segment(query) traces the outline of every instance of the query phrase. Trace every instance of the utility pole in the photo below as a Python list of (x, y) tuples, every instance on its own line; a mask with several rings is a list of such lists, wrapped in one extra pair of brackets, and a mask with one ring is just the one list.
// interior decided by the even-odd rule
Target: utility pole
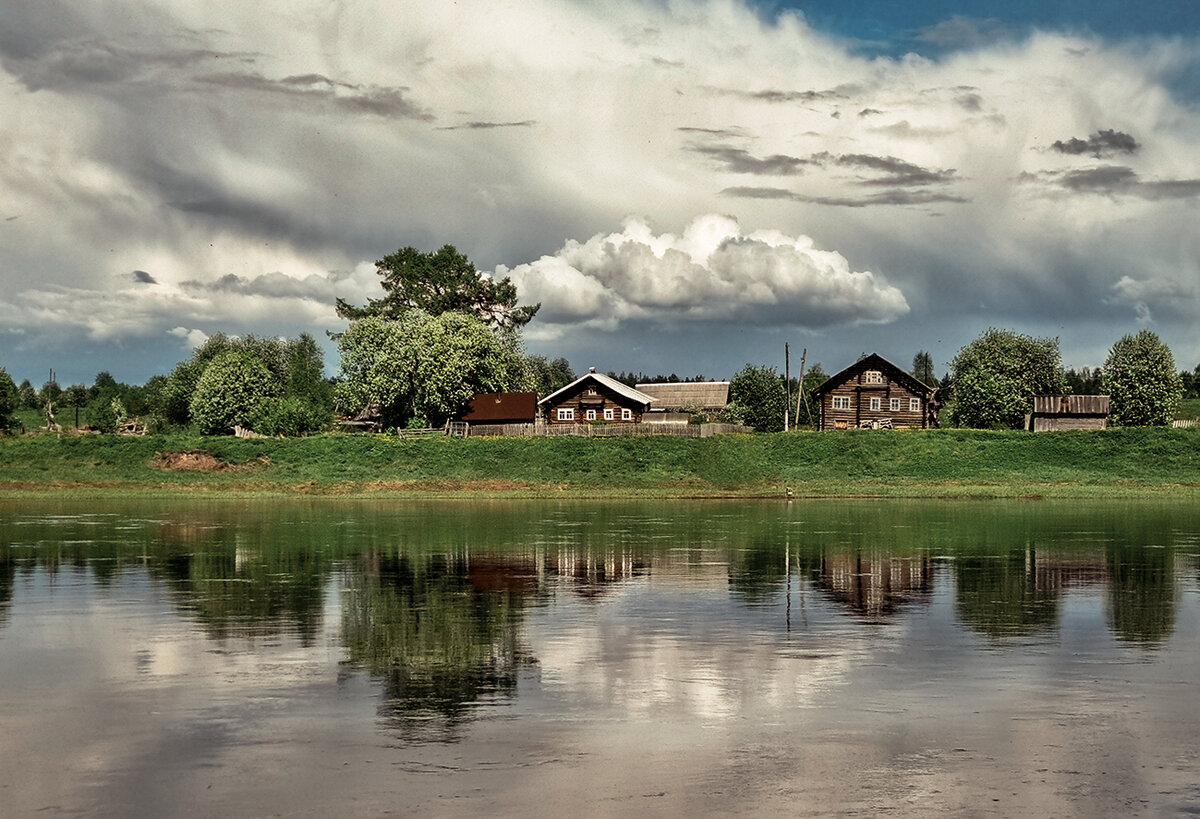
[(799, 424), (801, 400), (807, 408), (807, 395), (804, 388), (805, 367), (807, 350), (803, 347), (800, 370), (798, 395), (796, 405), (796, 417)]
[(784, 421), (784, 430), (786, 433), (789, 429), (790, 388), (790, 351), (788, 342), (785, 342), (785, 398)]

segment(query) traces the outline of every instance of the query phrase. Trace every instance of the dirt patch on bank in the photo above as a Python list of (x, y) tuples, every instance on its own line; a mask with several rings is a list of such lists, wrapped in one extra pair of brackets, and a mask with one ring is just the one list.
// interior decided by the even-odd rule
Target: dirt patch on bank
[(224, 472), (241, 470), (270, 464), (270, 459), (264, 456), (239, 464), (233, 464), (219, 459), (207, 451), (196, 450), (180, 452), (156, 452), (149, 465), (153, 468), (170, 471), (215, 472)]

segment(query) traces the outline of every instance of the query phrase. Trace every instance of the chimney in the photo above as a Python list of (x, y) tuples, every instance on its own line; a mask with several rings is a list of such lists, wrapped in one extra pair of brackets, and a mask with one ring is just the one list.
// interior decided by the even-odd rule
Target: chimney
[(597, 371), (596, 370), (595, 366), (591, 366), (590, 368), (589, 366), (589, 373), (594, 373)]

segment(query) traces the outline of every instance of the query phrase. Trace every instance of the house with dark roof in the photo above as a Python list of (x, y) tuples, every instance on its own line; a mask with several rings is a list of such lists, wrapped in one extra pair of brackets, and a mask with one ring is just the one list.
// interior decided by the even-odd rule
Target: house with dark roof
[(856, 428), (929, 428), (937, 425), (936, 390), (920, 381), (906, 371), (873, 352), (832, 376), (813, 391), (820, 410), (820, 428), (824, 430)]
[(651, 396), (608, 376), (596, 372), (593, 366), (588, 373), (539, 401), (538, 406), (547, 424), (577, 424), (600, 421), (615, 423), (640, 423), (654, 400)]
[(1041, 395), (1033, 397), (1032, 411), (1026, 420), (1026, 429), (1034, 431), (1093, 429), (1106, 429), (1111, 397), (1107, 395)]

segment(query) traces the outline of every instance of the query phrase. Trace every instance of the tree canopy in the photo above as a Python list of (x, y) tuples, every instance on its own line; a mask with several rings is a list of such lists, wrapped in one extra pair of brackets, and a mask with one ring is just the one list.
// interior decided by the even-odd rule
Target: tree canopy
[(731, 421), (738, 421), (754, 427), (757, 432), (782, 431), (784, 411), (786, 401), (782, 379), (773, 367), (746, 364), (730, 381), (729, 403), (722, 412), (722, 418)]
[(5, 369), (0, 366), (0, 431), (7, 429), (13, 425), (13, 415), (20, 406), (20, 397), (17, 387)]
[(411, 309), (395, 320), (369, 316), (353, 321), (338, 340), (341, 364), (337, 395), (341, 407), (355, 413), (375, 403), (387, 426), (439, 424), (462, 411), (476, 393), (531, 389), (530, 375), (514, 339), (497, 337), (478, 317), (449, 311), (435, 316)]
[(1153, 331), (1143, 330), (1138, 333), (1125, 335), (1114, 344), (1103, 367), (1103, 387), (1111, 397), (1109, 419), (1114, 425), (1129, 426), (1169, 425), (1173, 419), (1183, 392), (1183, 385), (1180, 375), (1176, 372), (1173, 354)]
[(228, 434), (236, 424), (249, 428), (262, 405), (276, 394), (276, 384), (266, 365), (250, 351), (230, 350), (220, 354), (210, 362), (199, 379), (190, 403), (191, 416), (203, 435)]
[(958, 352), (951, 364), (951, 381), (955, 392), (951, 409), (951, 421), (958, 426), (985, 428), (1020, 428), (1032, 407), (1032, 396), (1040, 394), (1061, 394), (1065, 387), (1058, 340), (1054, 338), (1036, 338), (1011, 331), (991, 328)]
[(921, 350), (914, 355), (911, 373), (913, 377), (927, 386), (937, 388), (939, 384), (935, 373), (933, 360), (931, 354), (925, 350)]
[(447, 312), (463, 313), (476, 317), (491, 329), (504, 330), (518, 329), (528, 323), (538, 311), (540, 304), (517, 306), (517, 289), (508, 277), (497, 280), (478, 271), (468, 258), (449, 243), (436, 252), (424, 253), (408, 245), (376, 262), (377, 273), (382, 277), (383, 298), (369, 300), (365, 307), (356, 307), (339, 298), (335, 307), (339, 316), (351, 319), (374, 317), (395, 321), (414, 308), (434, 317)]

